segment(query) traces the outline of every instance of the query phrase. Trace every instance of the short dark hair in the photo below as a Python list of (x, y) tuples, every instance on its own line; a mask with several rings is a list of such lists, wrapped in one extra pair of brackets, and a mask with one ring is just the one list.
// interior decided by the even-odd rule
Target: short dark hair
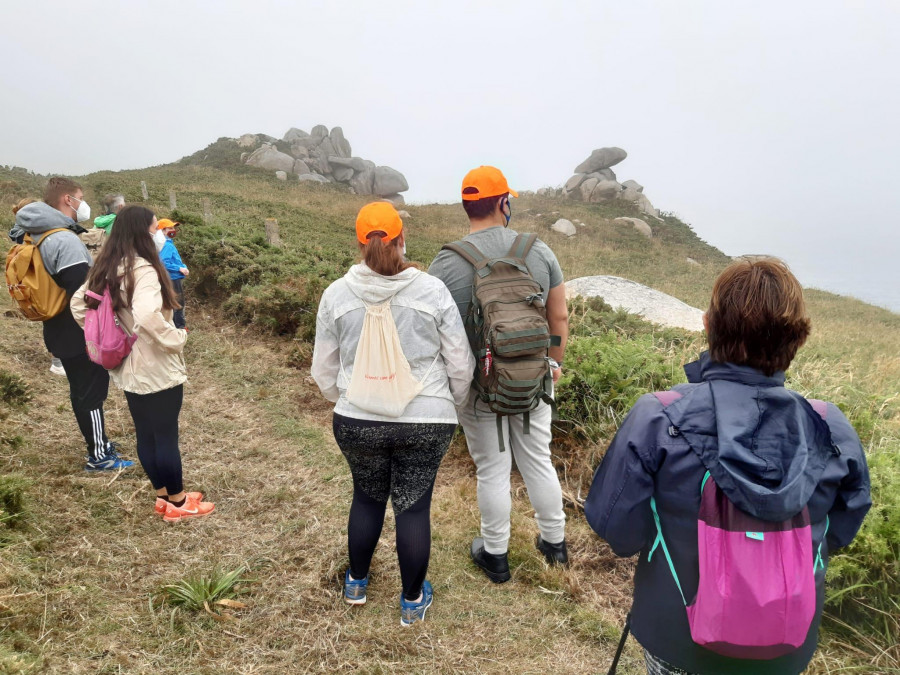
[(467, 215), (471, 219), (481, 219), (490, 215), (495, 209), (501, 199), (508, 198), (508, 194), (499, 195), (471, 201), (467, 200), (462, 201), (463, 207)]
[(785, 263), (775, 258), (764, 257), (753, 259), (741, 259), (728, 266), (715, 281), (707, 317), (710, 353), (712, 360), (750, 366), (770, 376), (776, 372), (786, 370), (810, 333), (811, 323), (806, 310), (801, 285)]
[(73, 180), (60, 176), (56, 176), (49, 179), (48, 183), (44, 191), (44, 202), (53, 208), (57, 208), (60, 202), (65, 195), (70, 194), (82, 189), (82, 186)]

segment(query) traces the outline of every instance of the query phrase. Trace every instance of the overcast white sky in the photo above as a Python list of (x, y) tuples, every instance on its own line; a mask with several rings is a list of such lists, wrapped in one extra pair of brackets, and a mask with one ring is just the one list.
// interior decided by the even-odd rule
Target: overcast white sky
[(852, 294), (900, 311), (900, 170), (900, 2), (661, 0), (538, 2), (291, 1), (183, 0), (1, 0), (0, 11), (0, 162), (47, 172), (85, 173), (93, 170), (135, 168), (177, 160), (220, 137), (259, 131), (280, 137), (290, 126), (341, 125), (356, 154), (403, 171), (410, 183), (409, 201), (455, 201), (462, 174), (483, 162), (502, 167), (514, 188), (531, 189), (563, 182), (593, 148), (614, 144), (628, 150), (629, 157), (615, 169), (621, 180), (636, 178), (657, 207), (678, 213), (706, 239), (730, 254), (769, 252), (787, 258), (804, 283)]

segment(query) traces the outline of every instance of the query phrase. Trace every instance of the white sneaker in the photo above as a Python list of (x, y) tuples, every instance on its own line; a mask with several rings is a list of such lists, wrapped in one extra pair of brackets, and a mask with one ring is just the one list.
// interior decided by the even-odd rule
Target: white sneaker
[(58, 358), (53, 358), (51, 362), (50, 370), (51, 374), (65, 376), (66, 374), (65, 370), (61, 362)]

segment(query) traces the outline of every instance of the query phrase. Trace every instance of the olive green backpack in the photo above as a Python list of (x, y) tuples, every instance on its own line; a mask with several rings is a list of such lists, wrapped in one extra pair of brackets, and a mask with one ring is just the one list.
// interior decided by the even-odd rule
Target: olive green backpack
[(549, 363), (549, 348), (559, 344), (560, 337), (550, 335), (542, 289), (532, 276), (524, 260), (537, 239), (537, 234), (519, 234), (507, 254), (498, 258), (488, 258), (472, 244), (464, 240), (446, 244), (442, 248), (458, 254), (474, 267), (473, 295), (465, 325), (476, 360), (474, 386), (478, 397), (496, 414), (501, 453), (504, 449), (502, 416), (524, 414), (524, 432), (529, 434), (529, 413), (543, 401), (550, 405), (555, 419), (556, 411), (552, 396), (552, 375)]

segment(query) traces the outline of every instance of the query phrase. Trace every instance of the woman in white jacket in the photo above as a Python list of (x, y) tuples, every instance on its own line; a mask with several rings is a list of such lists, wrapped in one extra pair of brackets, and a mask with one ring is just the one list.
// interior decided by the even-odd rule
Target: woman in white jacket
[[(444, 284), (404, 260), (405, 245), (401, 217), (389, 202), (376, 202), (361, 209), (355, 227), (363, 260), (325, 290), (318, 309), (312, 375), (324, 396), (335, 403), (333, 423), (334, 436), (351, 469), (354, 488), (348, 527), (349, 566), (344, 577), (344, 600), (350, 604), (365, 604), (371, 559), (381, 533), (388, 497), (396, 516), (396, 544), (403, 588), (400, 598), (401, 626), (423, 619), (433, 597), (432, 585), (425, 579), (431, 550), (430, 505), (437, 469), (448, 448), (457, 423), (456, 408), (466, 400), (475, 364), (457, 307)], [(396, 382), (396, 388), (386, 384), (386, 395), (378, 397), (379, 382)], [(389, 375), (372, 374), (390, 361)]]
[(201, 492), (184, 492), (181, 459), (178, 441), (178, 419), (183, 399), (183, 384), (187, 379), (183, 350), (187, 337), (187, 331), (175, 327), (172, 321), (173, 310), (179, 307), (171, 282), (157, 252), (153, 237), (157, 229), (157, 220), (153, 212), (142, 206), (127, 206), (117, 215), (116, 225), (96, 259), (84, 285), (72, 296), (71, 307), (74, 318), (83, 328), (86, 309), (97, 307), (98, 301), (85, 296), (85, 289), (100, 294), (108, 287), (119, 322), (128, 333), (138, 335), (132, 350), (119, 366), (110, 371), (111, 378), (124, 391), (135, 426), (138, 458), (156, 492), (155, 511), (168, 522), (207, 515), (214, 510), (214, 504), (203, 501)]

